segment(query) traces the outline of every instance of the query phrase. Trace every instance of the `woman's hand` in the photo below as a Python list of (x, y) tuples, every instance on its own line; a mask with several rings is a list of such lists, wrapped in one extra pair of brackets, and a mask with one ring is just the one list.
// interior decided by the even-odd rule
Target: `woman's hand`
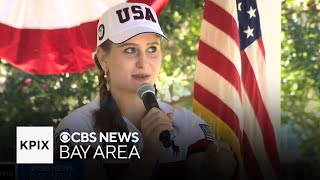
[(169, 130), (169, 131), (173, 130), (173, 121), (172, 114), (167, 114), (163, 111), (157, 108), (152, 108), (143, 118), (141, 121), (141, 131), (143, 135), (144, 144), (143, 155), (144, 155), (150, 158), (154, 158), (158, 160), (160, 156), (164, 151), (165, 149), (162, 143), (159, 139), (160, 134), (162, 131)]
[(208, 177), (221, 180), (220, 179), (224, 180), (231, 179), (234, 173), (237, 163), (233, 153), (229, 145), (223, 142), (218, 142), (215, 144), (209, 144), (206, 152), (198, 153), (191, 155), (187, 160), (187, 172), (191, 172), (193, 174), (188, 174), (188, 178), (192, 179), (196, 177), (208, 178)]
[(143, 137), (144, 145), (143, 150), (141, 155), (141, 159), (138, 159), (132, 162), (131, 166), (123, 173), (120, 179), (150, 179), (157, 161), (159, 159), (165, 148), (159, 140), (159, 136), (162, 131), (169, 130), (173, 130), (172, 119), (172, 114), (167, 114), (161, 110), (156, 108), (152, 108), (141, 120), (141, 130)]

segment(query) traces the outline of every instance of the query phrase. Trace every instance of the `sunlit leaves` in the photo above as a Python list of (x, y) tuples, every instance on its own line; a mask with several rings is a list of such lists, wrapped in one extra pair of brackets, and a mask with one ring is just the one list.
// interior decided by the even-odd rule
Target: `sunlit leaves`
[[(195, 65), (197, 58), (198, 43), (200, 35), (200, 27), (202, 18), (203, 6), (203, 1), (197, 1), (187, 0), (185, 1), (171, 1), (162, 14), (159, 21), (162, 25), (163, 31), (169, 36), (169, 41), (164, 43), (163, 53), (164, 59), (159, 80), (159, 87), (170, 87), (163, 89), (159, 88), (159, 97), (166, 101), (178, 106), (182, 104), (191, 108), (193, 85)], [(174, 103), (179, 100), (180, 101), (187, 101), (182, 103), (180, 102)]]
[(319, 34), (320, 2), (319, 0), (290, 0), (288, 1), (282, 1), (282, 51), (281, 74), (282, 83), (281, 90), (281, 98), (282, 122), (291, 122), (296, 123), (296, 129), (303, 129), (303, 131), (298, 131), (303, 142), (302, 144), (306, 152), (319, 154), (320, 144), (319, 138), (320, 133), (318, 130), (320, 127), (320, 110), (319, 106), (320, 102), (320, 74), (319, 69), (320, 59), (320, 55), (319, 51), (320, 47), (320, 39), (317, 35)]

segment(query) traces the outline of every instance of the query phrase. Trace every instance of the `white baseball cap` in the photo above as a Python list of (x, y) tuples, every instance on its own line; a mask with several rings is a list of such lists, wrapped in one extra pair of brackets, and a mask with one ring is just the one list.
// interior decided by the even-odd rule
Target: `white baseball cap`
[[(132, 38), (137, 35), (144, 33), (154, 33), (159, 35), (166, 39), (167, 38), (162, 31), (160, 26), (158, 22), (157, 16), (154, 10), (149, 6), (145, 4), (141, 3), (121, 3), (107, 10), (100, 18), (97, 28), (97, 47), (99, 46), (108, 39), (114, 43), (122, 43)], [(94, 51), (93, 56), (94, 58), (95, 53)]]

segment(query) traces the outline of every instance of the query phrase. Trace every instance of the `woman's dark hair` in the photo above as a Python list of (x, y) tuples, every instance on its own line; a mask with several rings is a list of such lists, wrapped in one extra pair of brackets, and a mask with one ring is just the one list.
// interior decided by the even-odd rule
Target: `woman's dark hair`
[[(124, 121), (123, 120), (119, 110), (112, 96), (111, 92), (106, 89), (107, 79), (104, 77), (105, 73), (101, 66), (98, 59), (96, 55), (95, 55), (94, 59), (99, 72), (98, 78), (99, 80), (99, 88), (100, 102), (100, 106), (99, 110), (95, 111), (93, 115), (94, 115), (95, 121), (95, 128), (99, 131), (104, 133), (113, 131), (114, 132), (128, 132), (128, 130)], [(113, 43), (109, 40), (108, 40), (103, 43), (99, 46), (107, 53), (109, 53), (111, 49)]]

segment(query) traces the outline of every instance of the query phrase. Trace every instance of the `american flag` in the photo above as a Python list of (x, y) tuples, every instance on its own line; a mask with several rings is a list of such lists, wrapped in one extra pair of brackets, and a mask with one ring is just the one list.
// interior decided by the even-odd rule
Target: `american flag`
[(240, 161), (240, 169), (248, 179), (281, 179), (282, 175), (275, 133), (274, 129), (277, 123), (270, 117), (270, 110), (266, 105), (268, 94), (266, 84), (266, 62), (264, 46), (260, 25), (260, 19), (256, 0), (206, 0), (205, 4), (199, 44), (198, 60), (196, 68), (194, 91), (194, 111), (204, 119), (215, 132), (216, 136), (229, 143)]

